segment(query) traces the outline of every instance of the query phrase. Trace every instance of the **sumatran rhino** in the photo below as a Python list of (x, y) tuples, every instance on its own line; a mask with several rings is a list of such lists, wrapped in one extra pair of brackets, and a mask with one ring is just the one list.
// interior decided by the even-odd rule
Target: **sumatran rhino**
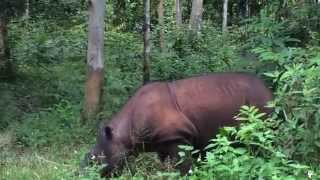
[[(220, 127), (236, 125), (238, 121), (234, 119), (242, 105), (253, 105), (259, 108), (262, 112), (269, 113), (270, 109), (265, 106), (268, 101), (272, 100), (272, 93), (258, 77), (244, 73), (217, 73), (207, 75), (194, 77), (170, 82), (156, 82), (145, 85), (138, 90), (135, 94), (113, 118), (110, 122), (102, 122), (97, 137), (97, 143), (86, 156), (84, 163), (92, 161), (107, 165), (101, 171), (101, 176), (109, 176), (114, 169), (122, 167), (121, 166), (129, 155), (135, 155), (140, 152), (157, 152), (161, 161), (168, 157), (173, 160), (177, 160), (179, 150), (178, 145), (185, 144), (191, 145), (198, 149), (203, 150), (209, 140), (215, 137)], [(188, 171), (191, 164), (188, 162), (184, 162), (178, 167), (184, 174)]]

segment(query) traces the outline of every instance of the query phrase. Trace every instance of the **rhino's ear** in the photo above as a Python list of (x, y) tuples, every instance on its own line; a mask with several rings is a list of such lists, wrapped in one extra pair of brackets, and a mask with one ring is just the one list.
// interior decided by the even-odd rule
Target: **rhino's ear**
[(107, 139), (111, 140), (112, 138), (112, 131), (111, 127), (107, 126), (104, 128), (105, 135)]

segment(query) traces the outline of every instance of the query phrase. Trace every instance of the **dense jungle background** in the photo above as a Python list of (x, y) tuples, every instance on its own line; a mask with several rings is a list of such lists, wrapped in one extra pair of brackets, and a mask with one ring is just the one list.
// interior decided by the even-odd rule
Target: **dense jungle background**
[[(271, 105), (275, 110), (271, 118), (265, 119), (254, 108), (244, 107), (239, 115), (243, 122), (240, 127), (229, 127), (222, 129), (220, 133), (210, 144), (204, 160), (194, 160), (195, 165), (185, 178), (169, 165), (161, 164), (154, 153), (146, 153), (128, 161), (119, 179), (298, 179), (320, 179), (320, 0), (279, 0), (275, 1), (259, 0), (250, 1), (246, 0), (196, 0), (190, 1), (157, 0), (151, 2), (151, 30), (150, 77), (151, 81), (172, 80), (213, 72), (233, 71), (250, 72), (265, 80), (274, 93), (275, 98)], [(134, 93), (143, 84), (144, 40), (144, 2), (131, 0), (106, 1), (105, 28), (104, 40), (105, 44), (104, 53), (105, 58), (102, 109), (96, 117), (86, 120), (82, 117), (87, 66), (88, 22), (88, 0), (1, 0), (0, 5), (0, 179), (6, 180), (47, 179), (99, 179), (98, 167), (91, 167), (86, 174), (79, 174), (79, 164), (84, 155), (95, 142), (97, 124), (102, 120), (108, 121)], [(180, 156), (188, 159), (195, 151), (190, 146), (182, 146)], [(178, 15), (176, 3), (180, 3), (181, 19)], [(196, 13), (199, 18), (190, 18)], [(243, 145), (232, 146), (235, 142)]]

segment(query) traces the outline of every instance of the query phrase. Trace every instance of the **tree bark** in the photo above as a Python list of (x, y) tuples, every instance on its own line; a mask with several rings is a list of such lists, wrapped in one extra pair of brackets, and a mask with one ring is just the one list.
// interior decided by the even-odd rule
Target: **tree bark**
[(201, 29), (202, 20), (203, 8), (203, 0), (193, 0), (192, 2), (192, 6), (190, 20), (189, 24), (190, 28), (190, 29), (198, 33)]
[(228, 18), (227, 20), (228, 16), (228, 0), (224, 0), (223, 7), (223, 17), (222, 30), (223, 32), (227, 32), (227, 22)]
[(245, 5), (246, 11), (246, 15), (245, 13), (246, 18), (249, 18), (250, 16), (250, 11), (249, 0), (246, 0)]
[(242, 20), (246, 18), (248, 18), (249, 8), (248, 0), (240, 0), (239, 2), (239, 6), (240, 16)]
[(143, 72), (143, 83), (145, 84), (150, 81), (150, 54), (151, 50), (150, 37), (150, 0), (144, 0), (144, 53)]
[(89, 0), (89, 25), (88, 40), (87, 63), (87, 78), (85, 86), (85, 100), (84, 115), (86, 120), (95, 118), (97, 114), (100, 110), (102, 101), (101, 100), (103, 92), (104, 72), (104, 31), (105, 25), (104, 21), (105, 9), (105, 0)]
[(176, 10), (176, 25), (179, 27), (183, 26), (182, 25), (182, 7), (181, 2), (180, 0), (176, 0), (175, 8)]
[(4, 19), (0, 17), (0, 79), (9, 79), (13, 77), (13, 70), (12, 65), (10, 61), (10, 50), (8, 45), (7, 28), (7, 21)]
[(164, 40), (165, 42), (164, 33), (165, 35), (164, 28), (164, 0), (159, 0), (158, 11), (158, 21), (160, 29), (159, 34), (159, 40), (160, 48), (161, 52), (163, 52), (165, 47), (165, 43)]
[(25, 15), (24, 15), (26, 19), (28, 19), (30, 15), (30, 2), (31, 1), (27, 0), (24, 2), (26, 3), (25, 8)]

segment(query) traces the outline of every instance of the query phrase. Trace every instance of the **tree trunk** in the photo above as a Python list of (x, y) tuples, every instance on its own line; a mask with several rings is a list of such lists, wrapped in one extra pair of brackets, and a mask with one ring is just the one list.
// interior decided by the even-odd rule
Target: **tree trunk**
[(227, 22), (228, 18), (227, 20), (228, 16), (228, 0), (224, 0), (223, 7), (223, 20), (222, 27), (222, 31), (225, 32), (227, 31)]
[(201, 29), (202, 18), (203, 10), (203, 0), (193, 0), (192, 3), (192, 7), (190, 19), (189, 25), (191, 30), (192, 30), (198, 33)]
[(0, 18), (0, 79), (8, 79), (13, 77), (14, 76), (13, 73), (12, 65), (10, 61), (10, 52), (8, 44), (7, 31), (7, 21), (4, 19)]
[(250, 11), (249, 0), (246, 0), (245, 5), (246, 11), (246, 15), (245, 13), (246, 18), (249, 18), (250, 16)]
[(248, 0), (240, 0), (239, 3), (239, 9), (240, 13), (239, 13), (242, 20), (246, 18), (248, 18), (248, 6), (249, 8), (248, 4)]
[(164, 36), (165, 32), (164, 34), (164, 0), (159, 0), (158, 11), (158, 22), (160, 27), (159, 36), (159, 40), (160, 48), (161, 52), (163, 52), (165, 47)]
[(27, 0), (24, 2), (26, 3), (25, 8), (25, 15), (24, 15), (26, 19), (28, 19), (30, 15), (30, 2), (31, 1)]
[(182, 11), (181, 6), (182, 8), (181, 2), (180, 0), (176, 0), (175, 8), (176, 10), (176, 25), (179, 27), (181, 27), (182, 23)]
[(151, 49), (150, 38), (150, 0), (144, 0), (144, 53), (143, 72), (143, 83), (145, 84), (150, 81), (150, 53)]
[(88, 41), (87, 64), (87, 78), (85, 86), (85, 102), (84, 113), (85, 119), (94, 119), (101, 108), (101, 100), (103, 91), (104, 73), (104, 31), (105, 25), (104, 21), (105, 9), (105, 0), (89, 0), (89, 24)]

